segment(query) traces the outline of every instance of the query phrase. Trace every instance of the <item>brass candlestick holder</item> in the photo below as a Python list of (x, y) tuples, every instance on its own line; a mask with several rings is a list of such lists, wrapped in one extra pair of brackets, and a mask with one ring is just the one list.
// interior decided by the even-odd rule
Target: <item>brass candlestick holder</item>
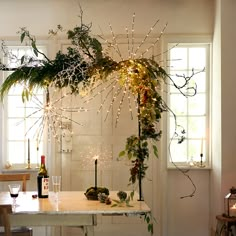
[(193, 158), (191, 158), (190, 163), (189, 161), (190, 166), (194, 167), (205, 168), (205, 165), (203, 159), (203, 155), (201, 152), (200, 157), (200, 161), (193, 161)]

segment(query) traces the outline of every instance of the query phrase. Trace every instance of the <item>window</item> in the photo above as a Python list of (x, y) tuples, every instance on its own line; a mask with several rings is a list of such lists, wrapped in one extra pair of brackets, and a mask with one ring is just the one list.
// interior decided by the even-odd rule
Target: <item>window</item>
[[(173, 86), (169, 85), (168, 92), (168, 104), (170, 108), (176, 116), (177, 126), (175, 124), (175, 117), (170, 111), (168, 114), (168, 135), (167, 142), (170, 143), (168, 154), (169, 154), (168, 164), (169, 168), (175, 164), (179, 166), (184, 166), (209, 167), (209, 137), (210, 139), (209, 130), (209, 93), (210, 71), (209, 67), (210, 53), (210, 45), (207, 43), (183, 43), (176, 45), (169, 42), (168, 46), (170, 49), (168, 53), (169, 59), (169, 73), (176, 83), (182, 83), (181, 79), (184, 79), (176, 75), (182, 75), (191, 76), (193, 69), (195, 74), (192, 79), (191, 85), (197, 85), (197, 94), (191, 97), (185, 97)], [(178, 137), (174, 135), (176, 127), (179, 133), (183, 128), (185, 132), (185, 139), (180, 145), (178, 142)], [(201, 157), (201, 153), (204, 155)]]
[[(36, 131), (37, 127), (37, 122), (42, 114), (42, 112), (34, 113), (35, 109), (39, 103), (43, 104), (43, 91), (39, 89), (33, 92), (33, 99), (25, 103), (22, 102), (22, 95), (23, 85), (18, 85), (11, 88), (8, 94), (4, 99), (3, 110), (3, 117), (2, 130), (4, 139), (2, 140), (3, 166), (7, 163), (11, 164), (15, 167), (24, 168), (28, 160), (29, 154), (30, 152), (30, 164), (38, 164), (39, 160), (39, 156), (43, 151), (43, 139), (39, 142), (37, 139)], [(7, 46), (12, 58), (6, 57), (2, 58), (3, 63), (8, 65), (8, 67), (13, 68), (20, 65), (20, 59), (23, 55), (32, 56), (33, 54), (32, 49), (26, 46)], [(11, 72), (7, 72), (5, 71), (1, 73), (3, 74), (2, 82)], [(45, 52), (45, 47), (37, 47), (44, 52)]]

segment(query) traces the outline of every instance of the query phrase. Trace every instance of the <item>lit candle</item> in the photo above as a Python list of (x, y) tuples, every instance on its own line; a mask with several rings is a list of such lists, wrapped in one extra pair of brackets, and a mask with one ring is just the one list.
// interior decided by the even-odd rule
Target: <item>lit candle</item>
[(201, 150), (200, 154), (203, 154), (203, 137), (201, 140)]
[(28, 165), (30, 162), (30, 139), (28, 139)]
[(235, 204), (231, 207), (230, 208), (230, 216), (236, 216), (236, 204)]
[(98, 161), (96, 157), (95, 162), (95, 188), (97, 188), (97, 161)]

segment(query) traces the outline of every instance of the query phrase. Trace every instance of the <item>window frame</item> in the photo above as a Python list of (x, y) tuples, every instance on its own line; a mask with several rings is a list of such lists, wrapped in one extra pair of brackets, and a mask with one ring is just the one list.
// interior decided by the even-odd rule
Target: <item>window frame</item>
[[(8, 143), (7, 130), (6, 124), (8, 117), (7, 102), (7, 98), (4, 98), (3, 102), (1, 102), (0, 106), (1, 110), (0, 111), (0, 125), (2, 137), (6, 137), (1, 139), (0, 146), (1, 159), (0, 163), (0, 167), (2, 171), (27, 171), (26, 165), (27, 167), (27, 157), (24, 158), (24, 163), (11, 163), (10, 162), (11, 166), (8, 166), (9, 161), (8, 160), (8, 152), (7, 145), (8, 147), (7, 141)], [(29, 47), (31, 46), (21, 44), (17, 41), (4, 41), (5, 45), (10, 48), (15, 49), (19, 49)], [(46, 42), (40, 41), (37, 46), (39, 49), (42, 48), (45, 54), (48, 52), (48, 46)], [(45, 138), (43, 138), (42, 145), (42, 149), (40, 153), (39, 154), (39, 158), (42, 153), (48, 153), (48, 147), (47, 147)], [(1, 85), (6, 77), (5, 73), (8, 73), (4, 71), (0, 71), (0, 85)], [(28, 169), (28, 170), (33, 171), (33, 170), (38, 171), (36, 167), (40, 163), (36, 163), (32, 162), (31, 165), (31, 169)], [(0, 52), (0, 58), (4, 63), (4, 57), (2, 52)], [(27, 138), (24, 143), (25, 146), (24, 149), (27, 150)], [(31, 143), (31, 149), (33, 146), (32, 141)], [(47, 134), (44, 134), (44, 137), (47, 137)]]
[[(193, 165), (187, 160), (184, 162), (173, 162), (170, 157), (169, 148), (169, 143), (170, 137), (169, 132), (170, 128), (169, 119), (169, 114), (165, 114), (163, 126), (167, 131), (163, 136), (164, 141), (163, 144), (163, 153), (166, 157), (166, 167), (169, 169), (175, 169), (177, 165), (177, 167), (187, 169), (211, 169), (211, 108), (210, 103), (211, 105), (212, 77), (211, 79), (212, 71), (211, 65), (212, 59), (212, 39), (209, 35), (200, 36), (170, 35), (168, 36), (164, 36), (163, 43), (163, 51), (166, 52), (164, 57), (168, 63), (169, 55), (169, 49), (168, 48), (170, 44), (175, 45), (181, 45), (185, 46), (189, 45), (198, 47), (203, 46), (207, 47), (206, 65), (206, 69), (205, 69), (207, 81), (206, 88), (207, 97), (206, 100), (206, 139), (204, 147), (205, 149), (205, 154), (204, 167), (201, 167), (197, 164)], [(165, 88), (168, 92), (163, 95), (169, 105), (170, 98), (169, 93), (169, 89), (167, 85), (165, 85)], [(169, 72), (169, 68), (166, 64), (166, 71)], [(200, 159), (200, 152), (199, 157)]]

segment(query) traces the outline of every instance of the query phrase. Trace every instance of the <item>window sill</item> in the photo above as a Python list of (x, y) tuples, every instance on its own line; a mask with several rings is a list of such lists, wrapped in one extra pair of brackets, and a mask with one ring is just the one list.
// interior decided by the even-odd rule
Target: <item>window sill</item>
[(24, 167), (27, 165), (18, 164), (20, 165), (15, 164), (17, 165), (8, 166), (10, 167), (6, 168), (3, 168), (2, 171), (4, 173), (14, 173), (18, 172), (16, 173), (29, 172), (38, 172), (39, 168), (35, 166), (37, 165), (36, 164), (32, 164), (31, 167), (31, 168)]
[(178, 168), (182, 170), (210, 170), (212, 169), (210, 165), (208, 164), (203, 163), (202, 167), (201, 165), (188, 165), (180, 163), (180, 164), (175, 163), (176, 165), (176, 166), (170, 163), (169, 163), (167, 167), (168, 170), (178, 170)]

